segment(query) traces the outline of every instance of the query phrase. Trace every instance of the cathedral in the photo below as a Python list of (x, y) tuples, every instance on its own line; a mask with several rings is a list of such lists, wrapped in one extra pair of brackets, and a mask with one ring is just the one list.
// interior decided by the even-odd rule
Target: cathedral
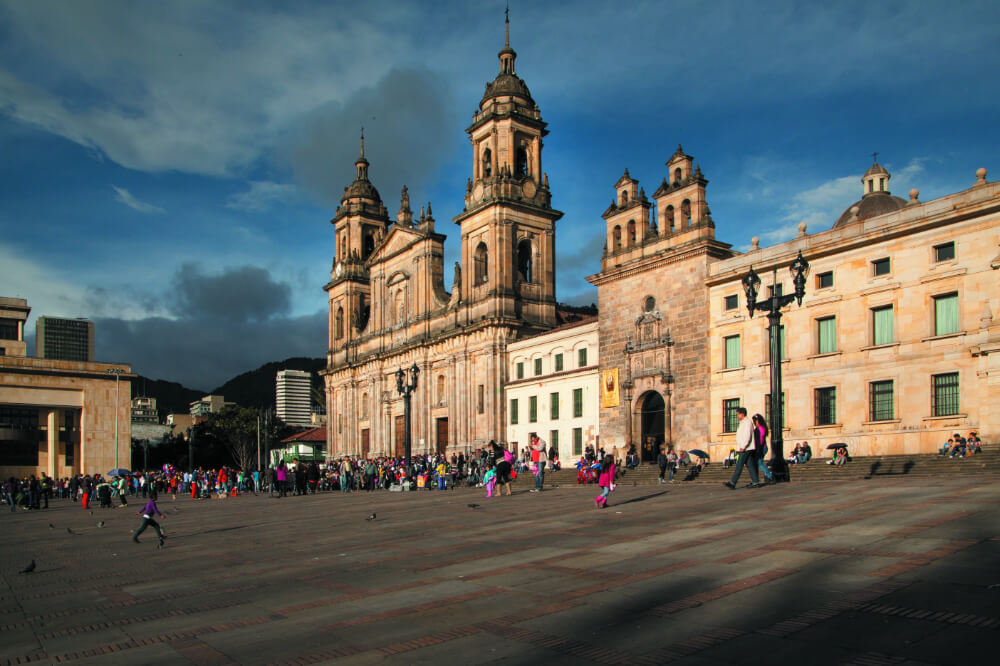
[(524, 81), (515, 72), (516, 52), (510, 47), (508, 23), (497, 76), (488, 84), (468, 129), (472, 160), (463, 210), (453, 221), (460, 227), (461, 253), (448, 292), (443, 264), (445, 236), (437, 231), (429, 202), (415, 217), (405, 185), (394, 221), (369, 176), (363, 136), (354, 180), (346, 189), (333, 218), (336, 251), (330, 281), (325, 285), (329, 306), (328, 364), (324, 373), (328, 414), (327, 455), (402, 455), (405, 429), (404, 400), (397, 388), (396, 371), (417, 369), (417, 385), (411, 396), (412, 452), (467, 450), (504, 436), (506, 421), (503, 387), (507, 377), (507, 344), (527, 336), (549, 330), (557, 325), (554, 231), (562, 213), (552, 208), (548, 180), (541, 167), (546, 124)]

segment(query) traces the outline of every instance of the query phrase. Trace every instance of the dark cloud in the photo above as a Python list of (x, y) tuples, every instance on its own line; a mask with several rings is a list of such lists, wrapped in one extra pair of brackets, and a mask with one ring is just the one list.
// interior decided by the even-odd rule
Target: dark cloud
[(463, 136), (455, 131), (461, 119), (456, 113), (451, 92), (443, 77), (424, 70), (394, 69), (372, 86), (361, 89), (345, 101), (327, 104), (305, 118), (289, 136), (283, 152), (300, 184), (326, 203), (335, 203), (342, 197), (344, 188), (353, 180), (354, 162), (359, 154), (361, 126), (366, 129), (366, 157), (371, 163), (369, 176), (391, 212), (404, 183), (413, 191), (436, 176)]
[(213, 320), (225, 320), (236, 322), (264, 321), (274, 316), (287, 314), (290, 310), (291, 290), (287, 284), (275, 282), (266, 269), (252, 266), (228, 268), (218, 275), (206, 275), (197, 264), (185, 263), (178, 270), (173, 279), (174, 300), (171, 304), (173, 311), (182, 318)]

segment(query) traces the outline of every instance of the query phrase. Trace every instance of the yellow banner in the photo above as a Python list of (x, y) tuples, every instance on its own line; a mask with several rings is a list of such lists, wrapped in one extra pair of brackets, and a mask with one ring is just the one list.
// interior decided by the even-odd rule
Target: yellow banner
[(602, 370), (601, 395), (601, 404), (602, 408), (619, 407), (620, 400), (619, 379), (619, 372), (618, 368)]

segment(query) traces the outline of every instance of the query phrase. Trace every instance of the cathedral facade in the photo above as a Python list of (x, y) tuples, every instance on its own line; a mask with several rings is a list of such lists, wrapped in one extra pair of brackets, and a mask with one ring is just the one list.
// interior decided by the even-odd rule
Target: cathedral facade
[(394, 221), (369, 177), (363, 137), (354, 180), (346, 189), (333, 219), (336, 253), (330, 280), (325, 286), (329, 305), (329, 343), (325, 376), (328, 422), (327, 455), (403, 455), (404, 401), (397, 389), (396, 371), (416, 367), (419, 374), (411, 405), (412, 452), (466, 450), (503, 437), (507, 420), (503, 388), (507, 378), (507, 346), (510, 341), (549, 330), (556, 325), (554, 231), (562, 212), (552, 209), (547, 177), (542, 170), (542, 148), (547, 126), (524, 81), (515, 74), (516, 53), (509, 45), (509, 26), (497, 76), (488, 84), (467, 132), (471, 145), (471, 174), (467, 181), (464, 210), (453, 220), (460, 228), (461, 261), (456, 263), (450, 291), (446, 288), (443, 244), (446, 237), (437, 231), (429, 202), (415, 217), (405, 185)]

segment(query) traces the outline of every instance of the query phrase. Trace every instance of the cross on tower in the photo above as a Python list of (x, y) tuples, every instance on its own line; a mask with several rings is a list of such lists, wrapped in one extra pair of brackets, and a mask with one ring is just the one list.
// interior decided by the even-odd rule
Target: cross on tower
[(877, 158), (878, 152), (874, 152), (873, 155), (873, 162), (876, 163), (877, 163)]

